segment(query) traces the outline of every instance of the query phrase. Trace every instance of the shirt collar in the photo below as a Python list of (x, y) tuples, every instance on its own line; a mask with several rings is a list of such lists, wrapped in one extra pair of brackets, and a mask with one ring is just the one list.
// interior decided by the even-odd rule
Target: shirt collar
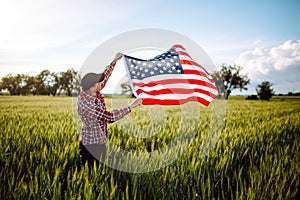
[(99, 93), (101, 92), (96, 92), (96, 96), (91, 95), (86, 92), (83, 90), (81, 92), (81, 96), (88, 99), (92, 100), (98, 97), (102, 97), (100, 98), (104, 97), (103, 94)]

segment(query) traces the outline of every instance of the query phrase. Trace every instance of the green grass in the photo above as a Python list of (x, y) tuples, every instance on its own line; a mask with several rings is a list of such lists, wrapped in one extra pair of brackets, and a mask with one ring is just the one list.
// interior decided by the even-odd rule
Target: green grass
[[(226, 106), (226, 123), (216, 144), (207, 156), (199, 156), (202, 141), (209, 126), (210, 118), (209, 108), (199, 105), (201, 112), (198, 131), (189, 150), (179, 159), (167, 167), (151, 172), (136, 174), (121, 172), (102, 165), (91, 170), (80, 166), (78, 143), (79, 135), (74, 121), (72, 105), (72, 99), (64, 97), (18, 97), (0, 96), (0, 184), (0, 199), (172, 199), (295, 199), (299, 197), (300, 173), (300, 101), (296, 100), (282, 101), (256, 101), (228, 100)], [(151, 121), (148, 112), (150, 107), (142, 106), (131, 113), (130, 117), (136, 122), (135, 126), (126, 124), (127, 117), (122, 121), (109, 125), (108, 136), (112, 141), (127, 150), (134, 150), (139, 153), (158, 149), (169, 143), (176, 135), (181, 113), (178, 106), (166, 108), (166, 121), (160, 133), (152, 137), (146, 138), (135, 138), (129, 135), (119, 127), (125, 126), (133, 132), (138, 132), (137, 126), (147, 126)], [(188, 131), (192, 121), (182, 125)], [(124, 103), (113, 103), (113, 108)]]

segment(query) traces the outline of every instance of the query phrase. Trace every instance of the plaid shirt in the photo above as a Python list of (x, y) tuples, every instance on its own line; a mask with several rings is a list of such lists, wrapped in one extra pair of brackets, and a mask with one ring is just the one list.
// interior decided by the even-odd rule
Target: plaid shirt
[[(122, 118), (126, 115), (131, 112), (129, 105), (123, 108), (110, 111), (107, 111), (103, 95), (98, 91), (95, 96), (90, 95), (83, 91), (81, 91), (78, 98), (78, 113), (82, 121), (81, 137), (81, 141), (84, 145), (93, 144), (101, 144), (105, 143), (106, 139), (107, 129), (107, 122), (111, 123)], [(115, 61), (107, 67), (104, 73), (105, 77), (102, 83), (102, 89), (105, 85), (115, 65)]]

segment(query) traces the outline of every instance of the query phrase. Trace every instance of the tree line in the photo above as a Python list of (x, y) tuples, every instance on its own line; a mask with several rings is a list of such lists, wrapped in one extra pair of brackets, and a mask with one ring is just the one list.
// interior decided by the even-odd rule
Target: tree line
[(78, 72), (73, 69), (69, 69), (63, 72), (51, 72), (47, 69), (42, 71), (37, 75), (35, 76), (24, 74), (18, 74), (14, 75), (10, 74), (1, 78), (0, 85), (0, 90), (6, 90), (12, 95), (26, 95), (30, 94), (35, 95), (50, 95), (57, 96), (55, 95), (65, 94), (71, 97), (73, 93), (78, 93), (79, 83), (80, 81), (78, 76)]
[[(79, 89), (80, 79), (77, 71), (73, 69), (69, 69), (64, 72), (50, 72), (49, 70), (45, 70), (41, 71), (38, 75), (34, 76), (23, 74), (18, 74), (14, 76), (11, 73), (1, 79), (0, 84), (0, 90), (6, 90), (12, 95), (25, 95), (29, 94), (38, 95), (51, 95), (55, 96), (63, 93), (69, 96), (72, 96), (72, 94), (79, 94)], [(247, 90), (247, 85), (250, 85), (250, 80), (247, 75), (240, 74), (243, 68), (241, 66), (233, 65), (221, 65), (219, 71), (215, 71), (212, 75), (218, 88), (218, 96), (227, 99), (233, 90), (238, 89), (241, 91), (243, 90)], [(272, 83), (265, 81), (256, 87), (257, 95), (263, 100), (269, 100), (274, 94), (274, 90), (270, 87), (272, 87)], [(120, 85), (124, 94), (132, 94), (130, 86), (128, 82), (125, 82)], [(252, 95), (251, 99), (255, 98), (256, 95)]]

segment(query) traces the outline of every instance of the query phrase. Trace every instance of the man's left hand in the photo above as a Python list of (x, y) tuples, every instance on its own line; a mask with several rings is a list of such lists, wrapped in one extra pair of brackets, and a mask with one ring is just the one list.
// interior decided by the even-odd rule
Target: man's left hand
[(123, 54), (119, 52), (118, 52), (115, 57), (114, 61), (116, 62), (122, 58)]

